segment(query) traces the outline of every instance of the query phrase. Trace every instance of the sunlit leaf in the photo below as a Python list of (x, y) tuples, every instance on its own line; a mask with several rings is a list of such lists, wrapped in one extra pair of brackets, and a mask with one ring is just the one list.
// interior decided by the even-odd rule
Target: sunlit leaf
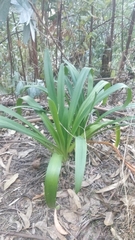
[(86, 163), (87, 150), (87, 146), (86, 139), (82, 137), (76, 137), (75, 142), (75, 189), (76, 193), (80, 190), (84, 174), (85, 167)]

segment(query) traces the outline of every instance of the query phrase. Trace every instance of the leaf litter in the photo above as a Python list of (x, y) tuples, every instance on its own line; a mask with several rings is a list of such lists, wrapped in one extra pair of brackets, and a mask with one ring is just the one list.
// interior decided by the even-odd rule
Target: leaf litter
[[(87, 162), (86, 169), (81, 191), (77, 194), (74, 191), (74, 168), (69, 165), (69, 170), (63, 165), (63, 172), (61, 175), (57, 197), (57, 203), (59, 210), (54, 212), (47, 207), (44, 201), (43, 188), (42, 183), (43, 183), (48, 160), (48, 154), (47, 150), (38, 145), (29, 138), (13, 132), (8, 132), (6, 139), (9, 138), (9, 143), (4, 142), (0, 143), (1, 147), (0, 156), (0, 221), (0, 237), (3, 239), (37, 239), (45, 239), (49, 240), (54, 239), (69, 240), (78, 239), (76, 240), (115, 239), (119, 239), (134, 240), (135, 224), (135, 219), (133, 213), (135, 204), (134, 183), (135, 182), (134, 175), (127, 167), (123, 166), (116, 153), (108, 146), (99, 145), (90, 147), (89, 151), (90, 159), (94, 160)], [(134, 164), (134, 142), (125, 145), (123, 136), (119, 151), (124, 155), (125, 148), (129, 156), (128, 161)], [(99, 141), (108, 139), (110, 142), (110, 137), (113, 131), (109, 130), (107, 134), (99, 136)], [(129, 130), (126, 128), (121, 134), (129, 134), (124, 132)], [(10, 234), (5, 236), (2, 231)], [(42, 131), (41, 122), (38, 124)], [(38, 161), (38, 167), (34, 166)], [(15, 236), (10, 235), (14, 231)], [(17, 140), (21, 138), (21, 142)], [(97, 156), (94, 151), (97, 151)], [(94, 161), (98, 164), (93, 164)], [(65, 230), (66, 235), (63, 235)]]

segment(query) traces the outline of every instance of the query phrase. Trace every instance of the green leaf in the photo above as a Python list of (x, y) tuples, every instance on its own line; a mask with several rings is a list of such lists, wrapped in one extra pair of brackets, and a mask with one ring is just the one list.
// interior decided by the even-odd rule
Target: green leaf
[(79, 100), (83, 89), (83, 86), (90, 72), (90, 69), (85, 67), (86, 68), (81, 69), (83, 70), (81, 71), (76, 83), (75, 87), (73, 91), (72, 96), (70, 103), (69, 111), (68, 122), (69, 127), (74, 117), (78, 103)]
[(86, 139), (82, 137), (81, 138), (80, 136), (75, 138), (75, 189), (76, 193), (80, 190), (84, 174), (85, 167), (86, 163), (87, 151), (87, 146)]
[(114, 85), (109, 88), (103, 92), (100, 92), (97, 97), (96, 101), (96, 105), (97, 104), (104, 99), (109, 96), (113, 93), (123, 88), (127, 89), (127, 97), (124, 104), (123, 105), (124, 107), (128, 105), (131, 101), (132, 97), (132, 93), (130, 88), (126, 85), (122, 83), (118, 83)]
[(90, 94), (93, 89), (93, 71), (92, 68), (88, 78), (88, 83), (87, 96)]
[(56, 104), (57, 106), (57, 97), (55, 87), (54, 81), (52, 68), (49, 54), (49, 50), (47, 49), (46, 48), (44, 55), (44, 70), (45, 80), (48, 92), (48, 94), (49, 98), (53, 100)]
[(59, 176), (62, 164), (63, 156), (56, 153), (54, 153), (51, 158), (48, 165), (45, 180), (45, 185), (44, 183), (45, 189), (45, 197), (47, 205), (51, 208), (55, 208), (56, 202), (56, 196), (58, 184)]
[(60, 117), (60, 119), (62, 118), (64, 109), (65, 97), (65, 88), (64, 90), (65, 80), (64, 66), (65, 65), (61, 64), (58, 76), (57, 89), (57, 95), (58, 109), (58, 113)]
[[(74, 84), (72, 85), (75, 85), (77, 80), (79, 76), (79, 71), (77, 71), (77, 70), (72, 64), (65, 60), (66, 65), (67, 63), (66, 69), (68, 69), (70, 73), (71, 77), (72, 80)], [(68, 73), (66, 70), (66, 75), (68, 75)]]
[[(0, 111), (1, 111), (13, 117), (14, 117), (19, 120), (23, 122), (23, 123), (27, 125), (32, 129), (34, 129), (34, 131), (39, 132), (32, 124), (19, 114), (15, 112), (9, 108), (6, 107), (2, 105), (0, 105)], [(15, 120), (14, 122), (16, 123)]]
[(99, 82), (93, 89), (90, 93), (85, 99), (80, 106), (77, 114), (76, 115), (75, 120), (74, 118), (73, 129), (72, 127), (73, 131), (73, 133), (74, 135), (77, 128), (83, 119), (86, 119), (87, 120), (88, 115), (91, 113), (96, 103), (96, 100), (98, 96), (99, 92), (100, 91), (101, 91), (106, 84), (109, 84), (105, 81), (101, 81), (99, 85)]
[[(91, 100), (89, 97), (89, 100), (90, 102), (87, 101), (87, 98), (86, 101), (84, 101), (80, 107), (80, 108), (77, 114), (75, 119), (74, 120), (73, 126), (72, 128), (72, 132), (74, 135), (77, 130), (78, 127), (79, 129), (79, 126), (84, 118), (85, 120), (86, 118), (85, 122), (86, 122), (88, 117), (91, 113), (95, 104), (96, 94), (94, 97), (93, 93), (91, 96)], [(82, 130), (84, 130), (83, 128)]]
[(42, 106), (33, 99), (33, 98), (29, 96), (26, 96), (22, 97), (19, 99), (18, 100), (17, 104), (18, 102), (18, 106), (19, 104), (21, 101), (21, 100), (24, 101), (31, 107), (35, 110), (40, 111), (44, 111)]
[(20, 116), (22, 113), (22, 106), (21, 108), (23, 100), (22, 98), (18, 98), (16, 102), (16, 106), (17, 105), (14, 109), (17, 107), (16, 111)]
[[(49, 133), (50, 133), (53, 138), (53, 139), (58, 147), (59, 149), (59, 137), (56, 130), (55, 129), (53, 124), (48, 117), (44, 112), (38, 112), (38, 114), (42, 120)], [(59, 150), (60, 152), (60, 149)]]
[(115, 146), (118, 147), (120, 142), (120, 127), (117, 123), (116, 125), (115, 130), (116, 137)]
[(50, 99), (49, 100), (49, 106), (53, 120), (55, 124), (56, 129), (59, 141), (59, 146), (62, 151), (63, 151), (63, 155), (64, 153), (66, 148), (65, 147), (65, 140), (63, 135), (62, 126), (60, 124), (60, 120), (58, 115), (56, 106), (54, 102)]
[(52, 143), (43, 135), (33, 126), (30, 126), (32, 125), (28, 123), (27, 125), (32, 129), (27, 128), (13, 120), (9, 119), (6, 117), (1, 116), (0, 119), (0, 128), (4, 128), (11, 129), (24, 134), (31, 137), (37, 141), (41, 144), (46, 147), (52, 151), (53, 149), (54, 148)]
[[(20, 132), (32, 137), (44, 146), (45, 146), (52, 150), (54, 148), (54, 144), (53, 144), (42, 134), (41, 134), (39, 130), (35, 128), (32, 124), (19, 114), (15, 112), (9, 108), (6, 107), (2, 105), (0, 105), (0, 111), (4, 112), (4, 113), (8, 114), (13, 117), (14, 117), (18, 120), (19, 120), (23, 123), (27, 125), (30, 128), (26, 128), (21, 124), (20, 124), (15, 121), (5, 117), (0, 116), (0, 128), (3, 128), (12, 129), (16, 131)], [(31, 130), (33, 131), (28, 131)]]

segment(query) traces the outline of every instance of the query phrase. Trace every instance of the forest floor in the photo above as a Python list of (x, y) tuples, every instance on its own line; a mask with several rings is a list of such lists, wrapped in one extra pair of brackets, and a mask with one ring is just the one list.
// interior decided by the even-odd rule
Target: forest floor
[[(135, 168), (129, 170), (129, 166), (135, 166), (135, 126), (129, 122), (129, 126), (121, 128), (121, 141), (118, 150), (113, 147), (115, 140), (115, 130), (108, 130), (105, 134), (104, 132), (93, 139), (94, 142), (88, 143), (88, 159), (84, 178), (80, 192), (76, 195), (74, 191), (74, 157), (72, 154), (69, 160), (62, 169), (59, 184), (57, 196), (57, 210), (48, 209), (44, 199), (44, 189), (43, 185), (45, 173), (50, 155), (48, 151), (29, 137), (23, 135), (12, 130), (0, 129), (0, 240), (13, 240), (11, 239), (21, 240), (30, 239), (57, 240), (135, 240), (135, 234)], [(34, 113), (26, 111), (25, 114), (35, 126), (44, 132), (42, 124)], [(11, 99), (11, 96), (5, 96), (1, 99), (1, 103), (7, 98)]]

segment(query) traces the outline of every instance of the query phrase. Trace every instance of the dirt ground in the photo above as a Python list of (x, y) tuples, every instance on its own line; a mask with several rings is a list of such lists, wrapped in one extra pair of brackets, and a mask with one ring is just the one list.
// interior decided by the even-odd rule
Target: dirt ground
[[(57, 207), (55, 211), (48, 208), (45, 202), (43, 193), (44, 189), (43, 184), (46, 170), (50, 155), (48, 151), (30, 138), (13, 131), (4, 129), (0, 129), (0, 240), (21, 240), (25, 239), (62, 240), (135, 240), (135, 158), (135, 127), (131, 124), (127, 127), (123, 127), (121, 131), (121, 142), (118, 150), (113, 147), (115, 136), (114, 130), (110, 130), (92, 139), (96, 142), (90, 142), (88, 146), (88, 157), (84, 179), (82, 185), (81, 191), (76, 195), (74, 191), (74, 157), (72, 154), (69, 160), (62, 169), (60, 179), (57, 196)], [(35, 120), (34, 123), (40, 130), (44, 131), (41, 121)], [(36, 119), (34, 113), (27, 113), (31, 119)]]

